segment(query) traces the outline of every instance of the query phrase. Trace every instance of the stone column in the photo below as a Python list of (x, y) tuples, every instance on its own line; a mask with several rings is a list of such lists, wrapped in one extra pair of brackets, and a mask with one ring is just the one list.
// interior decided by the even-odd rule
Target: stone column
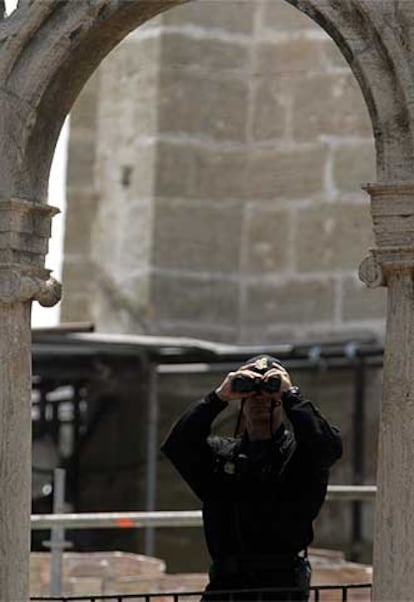
[(370, 184), (366, 188), (371, 197), (371, 210), (377, 247), (371, 250), (360, 266), (360, 279), (370, 287), (383, 285), (388, 287), (388, 302), (384, 365), (382, 406), (381, 410), (377, 475), (377, 492), (374, 550), (374, 583), (373, 600), (383, 602), (412, 600), (414, 589), (414, 572), (413, 567), (414, 547), (414, 324), (414, 184)]
[(2, 486), (0, 497), (0, 601), (26, 601), (29, 597), (30, 522), (31, 504), (31, 326), (30, 322), (31, 302), (35, 299), (45, 306), (52, 306), (60, 299), (60, 286), (43, 267), (51, 229), (51, 219), (59, 210), (49, 206), (16, 199), (0, 202), (0, 482)]

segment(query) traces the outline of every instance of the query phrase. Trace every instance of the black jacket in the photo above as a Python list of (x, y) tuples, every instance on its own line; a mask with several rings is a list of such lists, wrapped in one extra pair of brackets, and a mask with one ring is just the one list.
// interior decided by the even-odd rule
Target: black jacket
[(214, 393), (189, 408), (176, 423), (162, 446), (162, 450), (203, 503), (203, 516), (207, 545), (213, 561), (226, 557), (243, 555), (295, 554), (307, 547), (313, 539), (312, 521), (316, 518), (326, 495), (329, 467), (342, 455), (342, 445), (338, 430), (330, 425), (309, 400), (304, 400), (298, 388), (294, 386), (284, 397), (284, 408), (292, 428), (283, 425), (268, 442), (249, 442), (247, 435), (237, 438), (211, 437), (210, 433), (213, 420), (227, 405)]

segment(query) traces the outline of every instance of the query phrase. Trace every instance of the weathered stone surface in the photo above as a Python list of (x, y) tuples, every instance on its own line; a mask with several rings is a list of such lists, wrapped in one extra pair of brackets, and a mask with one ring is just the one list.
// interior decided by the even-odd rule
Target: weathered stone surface
[(390, 353), (386, 353), (384, 368), (384, 379), (380, 426), (377, 482), (379, 486), (377, 497), (374, 558), (374, 567), (384, 568), (384, 574), (376, 576), (375, 590), (379, 599), (386, 600), (393, 595), (400, 601), (409, 597), (407, 588), (412, 579), (409, 563), (404, 562), (401, 556), (411, 549), (412, 542), (410, 524), (407, 516), (401, 516), (405, 509), (410, 507), (410, 500), (413, 495), (413, 485), (406, 475), (414, 455), (413, 440), (411, 433), (414, 422), (413, 385), (411, 376), (414, 372), (412, 347), (413, 327), (412, 298), (413, 283), (411, 274), (395, 271), (388, 281), (388, 299), (387, 332)]
[[(0, 599), (28, 600), (28, 572), (22, 572), (22, 567), (26, 567), (28, 552), (30, 548), (31, 458), (31, 415), (28, 394), (30, 390), (30, 303), (1, 304), (0, 337), (0, 351), (2, 359), (0, 363), (0, 376), (2, 385), (0, 396), (0, 454), (1, 458), (0, 469), (0, 481), (3, 485), (3, 494), (0, 498), (0, 539), (1, 543), (0, 584)], [(19, 567), (19, 576), (16, 575), (16, 567)], [(10, 591), (13, 597), (8, 597)]]
[(240, 267), (245, 274), (256, 275), (282, 271), (288, 268), (291, 239), (291, 222), (289, 213), (285, 210), (276, 211), (272, 210), (266, 210), (252, 206), (247, 212), (246, 216), (245, 235), (243, 239), (245, 261)]
[(334, 184), (340, 193), (355, 193), (360, 194), (359, 187), (364, 183), (372, 181), (375, 175), (375, 151), (373, 141), (366, 141), (368, 142), (349, 145), (340, 145), (333, 150), (333, 172)]
[(154, 319), (159, 320), (167, 319), (173, 321), (189, 321), (198, 320), (217, 325), (228, 325), (233, 323), (237, 320), (238, 298), (238, 285), (234, 282), (224, 281), (218, 278), (195, 276), (188, 277), (182, 276), (177, 278), (166, 274), (154, 274), (153, 279), (154, 294), (153, 301)]
[[(88, 81), (76, 101), (71, 116), (71, 127), (76, 131), (80, 133), (83, 129), (86, 133), (93, 131), (95, 133), (97, 121), (97, 110), (100, 88), (100, 73), (98, 70)], [(69, 143), (72, 142), (70, 138)]]
[(281, 199), (307, 198), (322, 191), (324, 180), (324, 173), (327, 150), (326, 146), (322, 144), (317, 144), (305, 149), (300, 148), (281, 150), (256, 150), (248, 155), (248, 169), (246, 187), (248, 198), (276, 200)]
[(191, 135), (198, 134), (219, 140), (244, 141), (246, 137), (246, 123), (248, 103), (248, 83), (239, 79), (227, 77), (223, 78), (210, 77), (205, 72), (181, 74), (179, 78), (174, 70), (161, 72), (160, 81), (159, 122), (160, 132), (180, 132)]
[(183, 142), (172, 143), (160, 141), (157, 153), (157, 178), (154, 184), (156, 197), (171, 197), (219, 200), (224, 199), (243, 199), (246, 195), (246, 186), (245, 182), (246, 174), (247, 157), (245, 151), (223, 149), (217, 150), (213, 148), (189, 145)]
[(238, 271), (239, 261), (240, 234), (242, 223), (242, 215), (236, 206), (226, 206), (217, 207), (170, 201), (156, 204), (154, 219), (155, 225), (154, 265), (159, 268), (168, 268), (195, 271), (232, 273)]
[(242, 320), (248, 324), (261, 323), (265, 322), (270, 326), (275, 323), (292, 323), (296, 324), (320, 321), (333, 321), (334, 299), (334, 282), (330, 279), (310, 279), (305, 281), (289, 281), (283, 284), (273, 283), (265, 283), (259, 284), (254, 282), (247, 284), (247, 297), (246, 312)]
[(282, 139), (288, 136), (289, 129), (288, 115), (290, 100), (289, 95), (286, 89), (286, 83), (278, 77), (276, 80), (260, 78), (253, 90), (253, 109), (251, 132), (252, 140), (261, 141), (276, 139)]
[(65, 288), (64, 297), (65, 301), (62, 305), (60, 315), (62, 323), (67, 322), (71, 323), (84, 322), (93, 322), (95, 317), (92, 311), (90, 294), (84, 293), (72, 293), (70, 287), (72, 283), (68, 280), (67, 286), (65, 280), (65, 274), (63, 274), (63, 280)]
[(87, 185), (91, 182), (95, 161), (95, 140), (90, 136), (84, 136), (80, 139), (73, 138), (71, 143), (76, 145), (76, 153), (70, 154), (70, 160), (68, 163), (68, 178), (77, 182), (77, 185)]
[(296, 140), (311, 140), (316, 137), (327, 136), (359, 136), (367, 137), (371, 136), (372, 130), (367, 111), (364, 105), (362, 94), (352, 74), (349, 72), (343, 75), (331, 74), (318, 74), (299, 81), (295, 85), (293, 109), (294, 113), (293, 134)]
[(412, 581), (412, 572), (405, 556), (411, 545), (410, 535), (412, 526), (407, 522), (407, 517), (402, 515), (401, 510), (407, 507), (408, 501), (413, 494), (412, 487), (404, 476), (410, 468), (414, 450), (409, 434), (414, 420), (413, 407), (414, 393), (412, 375), (414, 371), (412, 347), (413, 319), (412, 304), (414, 249), (411, 235), (413, 216), (413, 185), (409, 183), (391, 183), (384, 184), (372, 184), (365, 187), (371, 198), (371, 209), (377, 246), (370, 250), (370, 254), (360, 266), (360, 276), (368, 286), (386, 285), (388, 289), (386, 344), (388, 348), (384, 360), (384, 384), (380, 419), (377, 479), (378, 487), (375, 522), (374, 568), (377, 572), (374, 584), (374, 599), (386, 600), (392, 596), (401, 601), (408, 597)]
[(156, 196), (167, 197), (190, 198), (194, 195), (195, 166), (196, 158), (194, 148), (182, 143), (174, 143), (160, 142), (158, 145), (156, 161), (156, 168), (158, 176), (154, 184), (154, 192)]
[[(91, 233), (91, 228), (96, 214), (98, 203), (98, 198), (96, 193), (73, 193), (69, 192), (68, 201), (68, 208), (66, 220), (65, 241), (66, 252), (70, 255), (89, 255), (90, 251)], [(82, 215), (81, 221), (77, 216)]]
[(65, 286), (68, 291), (79, 291), (88, 297), (90, 295), (93, 288), (94, 278), (94, 266), (92, 262), (79, 261), (76, 257), (69, 259), (65, 262), (63, 277), (65, 284)]
[(153, 226), (154, 222), (154, 210), (151, 204), (147, 202), (143, 202), (128, 206), (124, 209), (120, 226), (122, 230), (122, 236), (120, 236), (120, 243), (119, 254), (122, 259), (122, 271), (126, 273), (130, 270), (136, 271), (142, 269), (147, 268), (151, 262), (154, 240)]
[(329, 271), (336, 269), (354, 269), (372, 238), (369, 213), (368, 207), (362, 204), (336, 204), (326, 203), (313, 207), (308, 210), (302, 210), (297, 213), (297, 230), (299, 234), (296, 245), (297, 268), (300, 272)]
[[(158, 125), (158, 106), (159, 84), (159, 74), (155, 71), (145, 72), (134, 77), (134, 86), (130, 85), (131, 92), (127, 96), (134, 99), (133, 108), (133, 112), (130, 119), (126, 119), (126, 122), (129, 126), (134, 125), (134, 129), (139, 137), (152, 136), (157, 129)], [(129, 134), (130, 138), (130, 142), (132, 142), (132, 133), (130, 130)]]
[[(161, 40), (161, 53), (160, 62), (166, 68), (173, 69), (176, 77), (181, 77), (185, 72), (206, 73), (214, 75), (230, 72), (243, 72), (248, 68), (249, 48), (247, 43), (239, 39), (230, 38), (220, 39), (208, 37), (204, 38), (189, 35), (189, 33), (184, 31), (182, 33), (172, 32), (167, 29), (163, 34)], [(181, 11), (188, 10), (188, 7), (183, 7)], [(208, 97), (204, 100), (208, 103)], [(198, 22), (203, 25), (203, 21)]]
[(272, 28), (279, 32), (284, 32), (288, 31), (294, 33), (303, 30), (318, 30), (312, 20), (293, 7), (288, 5), (287, 3), (273, 0), (265, 0), (263, 3), (263, 7), (262, 26), (268, 28)]
[(126, 166), (129, 172), (129, 191), (125, 190), (125, 183), (123, 186), (123, 193), (131, 196), (134, 200), (145, 199), (151, 199), (154, 193), (155, 185), (156, 146), (153, 144), (142, 145), (134, 144), (134, 156), (132, 161), (125, 165), (121, 170), (121, 185), (124, 179), (125, 167)]
[(321, 39), (289, 38), (283, 41), (277, 41), (273, 42), (268, 41), (257, 44), (255, 51), (255, 69), (262, 77), (271, 78), (283, 78), (285, 84), (291, 80), (296, 82), (307, 100), (312, 104), (312, 97), (307, 98), (306, 93), (307, 82), (312, 74), (320, 72), (325, 67), (324, 63), (326, 55), (326, 47), (332, 45), (328, 38), (324, 39), (321, 34)]
[(0, 386), (0, 481), (3, 491), (0, 502), (0, 600), (27, 600), (28, 594), (28, 558), (30, 547), (31, 463), (31, 415), (30, 406), (31, 360), (30, 312), (32, 300), (36, 299), (44, 305), (53, 305), (60, 299), (60, 285), (50, 277), (49, 271), (43, 268), (47, 247), (51, 218), (58, 212), (55, 208), (32, 203), (18, 198), (0, 202), (0, 218), (4, 217), (3, 230), (0, 235)]
[(203, 0), (203, 2), (196, 3), (183, 6), (172, 9), (165, 13), (162, 17), (163, 24), (172, 26), (186, 24), (200, 26), (204, 29), (222, 30), (234, 33), (250, 34), (253, 29), (255, 8), (254, 4), (248, 0), (231, 0), (224, 3), (219, 3), (215, 0)]
[(343, 305), (343, 320), (380, 319), (385, 321), (386, 311), (386, 291), (382, 288), (378, 288), (374, 290), (369, 290), (364, 286), (355, 278), (348, 278), (344, 280)]

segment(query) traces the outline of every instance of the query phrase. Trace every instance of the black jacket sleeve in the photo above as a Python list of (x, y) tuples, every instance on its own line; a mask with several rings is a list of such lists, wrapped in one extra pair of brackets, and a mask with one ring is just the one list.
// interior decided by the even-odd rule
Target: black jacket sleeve
[(203, 399), (192, 405), (177, 421), (161, 446), (161, 450), (170, 460), (198, 497), (203, 500), (207, 480), (211, 472), (213, 460), (212, 451), (207, 441), (211, 431), (211, 425), (218, 414), (227, 406), (227, 402), (222, 401), (213, 391)]
[(334, 464), (342, 455), (342, 443), (339, 431), (336, 427), (330, 425), (317, 408), (308, 400), (304, 399), (300, 390), (298, 387), (292, 387), (283, 395), (283, 404), (287, 415), (292, 425), (297, 443), (308, 454), (310, 459), (320, 468), (328, 468)]

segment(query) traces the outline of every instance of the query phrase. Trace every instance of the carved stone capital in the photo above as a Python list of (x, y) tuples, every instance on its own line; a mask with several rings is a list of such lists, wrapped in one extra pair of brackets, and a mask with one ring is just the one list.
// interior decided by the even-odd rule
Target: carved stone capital
[(406, 183), (368, 184), (362, 188), (367, 191), (371, 198), (371, 212), (375, 237), (375, 241), (378, 247), (387, 246), (393, 246), (404, 247), (413, 245), (414, 237), (414, 182), (412, 183)]
[(16, 266), (2, 266), (0, 269), (0, 303), (9, 304), (33, 300), (37, 300), (42, 306), (53, 306), (61, 299), (61, 284), (52, 277), (51, 278), (48, 270), (37, 271), (34, 273), (24, 273)]
[(43, 267), (48, 248), (48, 243), (51, 232), (51, 218), (60, 211), (56, 208), (45, 204), (18, 199), (0, 200), (0, 264), (7, 264), (16, 263), (20, 265)]
[(397, 272), (414, 274), (414, 182), (403, 183), (369, 184), (363, 187), (371, 197), (371, 212), (375, 237), (376, 247), (370, 250), (368, 255), (362, 262), (359, 269), (359, 277), (368, 287), (386, 286), (391, 275)]
[(370, 288), (374, 288), (386, 285), (385, 277), (380, 264), (376, 258), (375, 251), (371, 250), (367, 256), (363, 259), (359, 267), (359, 273), (358, 271), (359, 278), (366, 286)]
[(414, 247), (385, 247), (371, 249), (360, 265), (359, 272), (359, 277), (368, 287), (386, 286), (391, 275), (396, 272), (414, 275)]
[(0, 200), (0, 302), (7, 304), (32, 300), (38, 300), (43, 306), (51, 306), (58, 302), (61, 296), (61, 285), (50, 276), (50, 271), (44, 269), (45, 256), (48, 250), (48, 243), (51, 231), (51, 220), (60, 210), (49, 205), (18, 199), (11, 199), (4, 201)]

